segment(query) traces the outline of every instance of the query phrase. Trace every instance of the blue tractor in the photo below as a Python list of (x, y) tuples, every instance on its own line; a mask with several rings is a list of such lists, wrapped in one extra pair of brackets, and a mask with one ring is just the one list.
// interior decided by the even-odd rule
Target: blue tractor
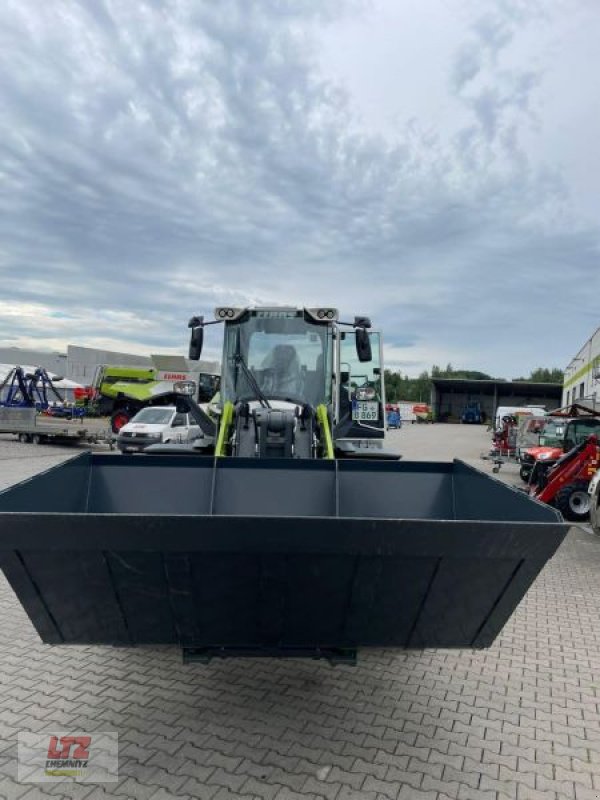
[(461, 423), (466, 424), (482, 424), (484, 421), (484, 415), (481, 409), (481, 404), (477, 401), (473, 401), (466, 404), (461, 417)]

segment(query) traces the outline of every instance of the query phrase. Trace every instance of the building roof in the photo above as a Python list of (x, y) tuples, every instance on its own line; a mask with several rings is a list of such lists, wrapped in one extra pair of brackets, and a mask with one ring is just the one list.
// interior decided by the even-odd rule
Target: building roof
[(458, 378), (443, 378), (433, 377), (431, 382), (436, 388), (469, 391), (473, 392), (480, 391), (493, 391), (497, 387), (506, 393), (511, 392), (516, 394), (561, 396), (563, 387), (561, 383), (553, 383), (522, 381), (509, 381), (498, 379), (475, 380)]

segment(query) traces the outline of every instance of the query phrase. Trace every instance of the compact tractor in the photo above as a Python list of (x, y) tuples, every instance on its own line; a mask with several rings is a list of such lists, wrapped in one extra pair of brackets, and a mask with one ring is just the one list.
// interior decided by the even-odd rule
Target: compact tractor
[(573, 521), (582, 521), (588, 518), (590, 512), (591, 500), (588, 487), (600, 464), (600, 450), (598, 446), (598, 436), (592, 434), (564, 454), (548, 469), (539, 474), (538, 482), (530, 488), (530, 495), (540, 501), (552, 505), (560, 511), (565, 519)]
[(219, 308), (213, 320), (191, 319), (190, 357), (200, 358), (206, 327), (222, 323), (224, 338), (221, 395), (205, 410), (193, 401), (194, 386), (184, 380), (177, 386), (179, 406), (193, 414), (203, 434), (191, 444), (152, 446), (144, 456), (84, 453), (0, 494), (0, 565), (44, 642), (53, 644), (180, 645), (186, 662), (238, 656), (306, 657), (353, 662), (359, 647), (489, 647), (567, 531), (557, 511), (462, 463), (409, 462), (383, 449), (385, 423), (381, 339), (365, 316), (344, 324), (334, 308)]
[(461, 415), (460, 422), (464, 424), (482, 424), (485, 420), (485, 414), (481, 408), (481, 404), (477, 401), (469, 401), (463, 410)]

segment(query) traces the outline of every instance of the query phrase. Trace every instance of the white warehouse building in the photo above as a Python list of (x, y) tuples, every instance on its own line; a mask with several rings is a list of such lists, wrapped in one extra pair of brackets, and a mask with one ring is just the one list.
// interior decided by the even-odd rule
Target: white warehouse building
[(582, 402), (587, 405), (600, 406), (600, 329), (599, 327), (591, 337), (582, 347), (566, 367), (563, 387), (562, 406), (576, 402)]

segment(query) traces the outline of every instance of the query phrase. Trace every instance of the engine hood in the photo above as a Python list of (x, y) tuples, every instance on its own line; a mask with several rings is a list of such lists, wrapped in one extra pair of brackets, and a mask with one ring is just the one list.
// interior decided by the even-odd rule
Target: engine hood
[(539, 446), (537, 447), (526, 448), (525, 453), (526, 453), (536, 460), (540, 460), (540, 456), (543, 454), (545, 456), (541, 460), (559, 459), (563, 452), (562, 448), (554, 447)]

